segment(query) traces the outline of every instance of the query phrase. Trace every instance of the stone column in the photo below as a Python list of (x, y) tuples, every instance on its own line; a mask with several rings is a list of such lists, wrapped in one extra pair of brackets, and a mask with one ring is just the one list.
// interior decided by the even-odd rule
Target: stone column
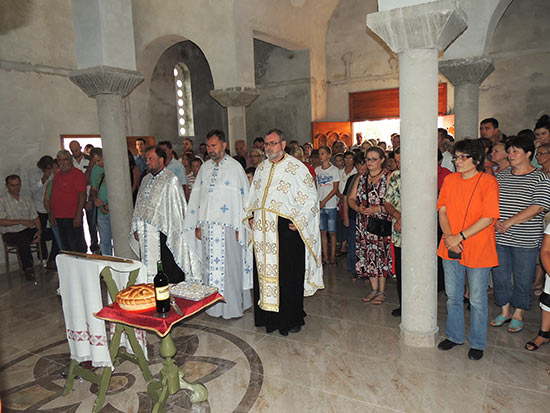
[(479, 135), (479, 87), (486, 77), (494, 71), (494, 66), (491, 58), (486, 56), (463, 59), (455, 59), (439, 61), (439, 70), (454, 86), (455, 138), (460, 140), (468, 137), (476, 139)]
[(227, 108), (228, 120), (228, 147), (233, 154), (235, 141), (242, 139), (249, 144), (246, 133), (246, 126), (245, 107), (252, 103), (259, 95), (258, 90), (254, 88), (238, 87), (232, 88), (212, 90), (210, 94), (218, 103)]
[(437, 232), (436, 220), (437, 172), (438, 58), (438, 54), (454, 40), (466, 27), (465, 16), (454, 0), (442, 0), (409, 7), (393, 9), (368, 15), (367, 24), (399, 57), (399, 72), (401, 135), (401, 196), (403, 229), (402, 234), (402, 258), (403, 286), (401, 336), (405, 344), (413, 346), (430, 347), (435, 345), (438, 331), (437, 320), (437, 262), (436, 258)]
[(103, 66), (99, 66), (74, 72), (70, 75), (70, 79), (84, 91), (88, 96), (96, 99), (98, 112), (99, 127), (102, 140), (105, 175), (108, 190), (111, 226), (115, 255), (122, 257), (136, 258), (129, 245), (128, 239), (133, 208), (127, 151), (126, 134), (124, 113), (122, 105), (122, 98), (132, 92), (134, 88), (143, 81), (143, 77), (139, 72)]

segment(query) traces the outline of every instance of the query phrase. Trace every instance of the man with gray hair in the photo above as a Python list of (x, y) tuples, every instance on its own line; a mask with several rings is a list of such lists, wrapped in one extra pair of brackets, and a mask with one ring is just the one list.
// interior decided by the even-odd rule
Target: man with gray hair
[(0, 197), (0, 232), (6, 242), (17, 245), (24, 272), (28, 279), (34, 279), (33, 260), (30, 247), (30, 243), (39, 243), (41, 235), (41, 225), (38, 215), (30, 198), (24, 196), (20, 196), (21, 184), (21, 178), (17, 175), (9, 175), (5, 180), (6, 186), (8, 193)]
[(80, 252), (86, 252), (87, 248), (85, 242), (82, 224), (83, 210), (86, 200), (87, 183), (86, 176), (80, 170), (73, 166), (71, 153), (66, 150), (60, 150), (57, 154), (57, 158), (59, 170), (53, 178), (52, 190), (50, 200), (50, 219), (51, 223), (59, 228), (61, 243), (65, 250)]

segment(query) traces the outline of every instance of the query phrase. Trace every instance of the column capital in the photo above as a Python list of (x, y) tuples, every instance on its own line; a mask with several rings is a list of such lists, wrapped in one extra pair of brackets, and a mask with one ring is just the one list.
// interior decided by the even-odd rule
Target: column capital
[(218, 89), (210, 91), (210, 96), (214, 99), (224, 107), (245, 107), (252, 103), (259, 95), (259, 91), (255, 88), (243, 87), (232, 87), (234, 88)]
[(493, 72), (495, 68), (493, 63), (493, 59), (487, 56), (481, 56), (477, 57), (445, 60), (439, 62), (439, 71), (455, 86), (467, 83), (473, 83), (479, 85)]
[(435, 49), (442, 51), (467, 28), (467, 18), (463, 10), (457, 6), (456, 0), (440, 0), (422, 4), (374, 13), (367, 15), (367, 26), (375, 33), (397, 54), (412, 49)]
[(90, 68), (84, 69), (73, 72), (69, 75), (70, 80), (78, 86), (90, 97), (95, 97), (99, 95), (119, 95), (123, 97), (128, 95), (144, 80), (144, 76), (140, 72), (106, 66), (98, 66)]

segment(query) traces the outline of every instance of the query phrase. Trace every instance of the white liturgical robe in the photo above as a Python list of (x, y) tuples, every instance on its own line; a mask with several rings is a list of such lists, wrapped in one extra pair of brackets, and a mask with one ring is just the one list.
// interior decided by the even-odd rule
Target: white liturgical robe
[[(166, 234), (166, 245), (172, 254), (175, 262), (180, 269), (185, 273), (187, 281), (200, 279), (200, 266), (197, 259), (190, 251), (184, 241), (183, 234), (184, 217), (187, 205), (182, 187), (177, 177), (170, 171), (165, 168), (156, 175), (148, 174), (144, 177), (138, 192), (129, 235), (130, 246), (143, 263), (147, 266), (148, 282), (152, 282), (152, 279), (157, 272), (157, 261), (161, 258), (160, 233)], [(134, 232), (138, 233), (139, 242), (134, 239)]]
[[(209, 315), (229, 318), (242, 316), (243, 311), (252, 306), (251, 292), (252, 286), (252, 250), (248, 244), (248, 233), (243, 222), (245, 214), (244, 203), (249, 191), (249, 183), (242, 167), (235, 159), (225, 155), (219, 163), (209, 160), (202, 165), (195, 180), (188, 207), (184, 227), (186, 243), (200, 260), (203, 276), (203, 280), (206, 285), (215, 286), (226, 300), (225, 304), (221, 302), (206, 310)], [(197, 228), (201, 228), (202, 240), (198, 239), (194, 233)]]

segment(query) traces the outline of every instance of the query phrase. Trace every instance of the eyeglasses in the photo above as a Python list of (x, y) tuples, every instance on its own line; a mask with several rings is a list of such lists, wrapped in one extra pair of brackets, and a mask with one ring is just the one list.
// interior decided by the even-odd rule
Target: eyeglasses
[(543, 155), (549, 155), (550, 153), (548, 152), (537, 152), (536, 156)]
[(375, 162), (381, 159), (382, 158), (366, 158), (366, 162)]
[(269, 147), (274, 147), (280, 143), (282, 142), (280, 141), (276, 141), (278, 142), (265, 142), (264, 144)]
[(471, 155), (456, 155), (452, 157), (453, 161), (456, 161), (457, 159), (461, 159), (459, 160), (464, 161), (469, 158), (473, 158), (472, 157)]

